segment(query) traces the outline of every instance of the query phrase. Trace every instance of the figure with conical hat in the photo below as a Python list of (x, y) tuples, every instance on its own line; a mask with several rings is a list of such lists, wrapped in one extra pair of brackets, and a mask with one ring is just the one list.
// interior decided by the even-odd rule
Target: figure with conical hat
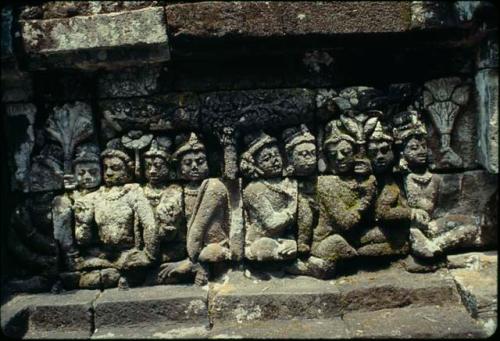
[[(438, 175), (430, 173), (428, 169), (428, 154), (426, 138), (427, 132), (423, 123), (419, 120), (417, 112), (413, 111), (400, 112), (394, 119), (395, 127), (393, 132), (401, 151), (400, 168), (404, 175), (404, 184), (408, 205), (413, 209), (410, 233), (411, 252), (413, 256), (423, 259), (432, 259), (441, 254), (475, 238), (477, 230), (474, 222), (461, 215), (447, 215), (441, 218), (435, 218), (435, 210), (439, 197), (440, 188), (442, 188), (442, 180)], [(458, 227), (450, 229), (449, 225)]]
[(248, 148), (241, 156), (240, 168), (244, 175), (252, 180), (243, 191), (243, 204), (246, 224), (245, 247), (245, 258), (254, 261), (278, 261), (294, 259), (297, 253), (297, 244), (295, 240), (296, 217), (297, 211), (297, 181), (287, 178), (281, 178), (283, 163), (276, 139), (261, 131), (255, 134), (249, 134), (244, 138)]
[(336, 266), (339, 261), (355, 257), (357, 253), (353, 245), (356, 239), (359, 227), (364, 222), (367, 211), (371, 208), (376, 193), (376, 182), (374, 176), (367, 174), (366, 167), (360, 167), (359, 172), (354, 168), (360, 155), (356, 139), (341, 129), (343, 125), (340, 120), (334, 120), (326, 124), (323, 145), (323, 149), (327, 163), (327, 170), (335, 175), (319, 176), (316, 189), (316, 201), (319, 207), (319, 213), (318, 222), (314, 229), (311, 250), (311, 256), (305, 261), (299, 260), (287, 269), (289, 273), (308, 275), (321, 278), (327, 278), (334, 275)]
[(119, 142), (110, 141), (106, 149), (101, 155), (103, 162), (104, 185), (97, 190), (75, 200), (75, 236), (77, 244), (82, 248), (87, 248), (88, 252), (87, 256), (77, 265), (77, 269), (87, 272), (79, 280), (80, 286), (85, 287), (112, 287), (118, 284), (122, 287), (139, 282), (144, 275), (144, 269), (157, 259), (159, 244), (158, 233), (153, 210), (138, 184), (127, 183), (133, 178), (134, 163), (131, 157), (119, 146)]
[(186, 217), (187, 221), (187, 252), (196, 272), (195, 283), (199, 285), (205, 284), (210, 274), (208, 264), (218, 263), (231, 260), (233, 252), (231, 242), (231, 196), (225, 183), (215, 178), (208, 178), (208, 167), (205, 148), (196, 135), (191, 133), (189, 140), (180, 146), (174, 154), (178, 162), (178, 171), (182, 179), (190, 181), (184, 187)]
[(285, 129), (282, 134), (285, 146), (287, 166), (285, 168), (285, 174), (290, 176), (297, 177), (298, 187), (297, 237), (297, 245), (299, 255), (308, 255), (310, 251), (313, 227), (317, 224), (318, 214), (318, 208), (315, 202), (315, 190), (317, 178), (315, 175), (317, 161), (316, 144), (316, 139), (309, 131), (306, 125), (302, 125)]
[(374, 130), (368, 137), (367, 151), (370, 159), (372, 168), (377, 181), (377, 196), (374, 207), (371, 221), (375, 226), (368, 224), (361, 232), (357, 247), (358, 254), (364, 256), (374, 256), (403, 255), (409, 253), (409, 225), (414, 212), (408, 205), (401, 189), (403, 184), (394, 176), (393, 172), (394, 162), (393, 139), (392, 135), (382, 122), (378, 121)]
[(152, 140), (150, 148), (144, 154), (146, 184), (143, 188), (144, 195), (148, 200), (153, 210), (158, 231), (158, 237), (160, 242), (158, 259), (161, 264), (158, 271), (150, 271), (145, 284), (168, 284), (190, 279), (192, 264), (187, 259), (187, 265), (185, 260), (187, 256), (186, 247), (186, 233), (183, 206), (183, 187), (174, 183), (167, 184), (171, 174), (170, 163), (172, 159), (168, 151), (172, 144), (171, 140), (165, 137), (157, 137)]
[(65, 270), (74, 271), (75, 261), (79, 254), (73, 236), (74, 204), (75, 200), (85, 195), (98, 189), (101, 183), (101, 171), (99, 153), (97, 145), (89, 143), (80, 145), (76, 149), (76, 156), (73, 161), (74, 171), (74, 175), (70, 176), (65, 175), (64, 184), (67, 191), (65, 194), (55, 197), (52, 203), (52, 212), (54, 232), (54, 236), (58, 242), (64, 259)]

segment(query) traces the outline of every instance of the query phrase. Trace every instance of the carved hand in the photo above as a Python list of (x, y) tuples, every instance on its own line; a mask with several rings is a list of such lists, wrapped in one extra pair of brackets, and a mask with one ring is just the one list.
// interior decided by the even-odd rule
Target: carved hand
[(415, 223), (416, 226), (421, 229), (427, 229), (429, 224), (430, 218), (429, 214), (425, 211), (421, 209), (412, 209), (411, 214), (411, 219), (413, 223)]
[(75, 176), (72, 174), (64, 174), (63, 178), (63, 182), (65, 190), (75, 190), (77, 186), (77, 182)]

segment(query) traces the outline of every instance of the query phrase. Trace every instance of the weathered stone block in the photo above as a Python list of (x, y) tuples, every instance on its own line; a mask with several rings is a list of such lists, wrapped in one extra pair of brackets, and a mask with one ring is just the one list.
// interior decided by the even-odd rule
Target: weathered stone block
[(231, 273), (225, 283), (213, 284), (210, 290), (214, 292), (210, 296), (210, 314), (215, 324), (221, 321), (227, 322), (252, 323), (256, 321), (268, 320), (307, 319), (320, 319), (340, 316), (341, 312), (339, 290), (329, 282), (303, 276), (292, 278), (272, 279), (268, 281), (259, 281), (246, 278), (237, 273)]
[(223, 321), (223, 323), (216, 323), (210, 331), (210, 338), (217, 339), (223, 339), (228, 338), (235, 339), (239, 338), (262, 339), (310, 339), (314, 338), (323, 339), (331, 339), (348, 338), (349, 336), (346, 326), (340, 317), (328, 319), (301, 319), (287, 320), (245, 321), (245, 323)]
[[(462, 338), (477, 338), (486, 336), (483, 330), (477, 322), (469, 316), (463, 307), (457, 305), (453, 307), (440, 307), (436, 306), (418, 307), (409, 307), (397, 309), (385, 309), (372, 312), (357, 312), (344, 315), (343, 319), (352, 338)], [(448, 317), (443, 320), (443, 316)]]
[(15, 79), (2, 79), (1, 83), (2, 87), (2, 95), (1, 102), (27, 102), (32, 100), (33, 96), (33, 83), (31, 77), (24, 73), (23, 74), (19, 74), (19, 78)]
[(448, 257), (449, 261), (449, 266), (453, 268), (449, 271), (457, 284), (458, 290), (462, 298), (463, 303), (474, 318), (479, 318), (479, 320), (490, 334), (496, 329), (497, 321), (498, 300), (497, 296), (498, 278), (498, 254), (495, 250), (491, 252), (478, 252), (454, 255)]
[(171, 94), (146, 98), (128, 99), (105, 100), (98, 102), (100, 118), (102, 117), (101, 131), (102, 136), (107, 139), (118, 131), (137, 130), (142, 130), (165, 131), (176, 129), (198, 129), (199, 104), (198, 97), (192, 93), (171, 93)]
[(498, 174), (499, 170), (498, 158), (499, 150), (499, 135), (498, 131), (499, 127), (498, 120), (499, 115), (498, 108), (498, 69), (482, 69), (476, 73), (475, 79), (477, 108), (478, 132), (478, 157), (479, 161), (489, 172)]
[(235, 40), (243, 38), (262, 38), (306, 35), (310, 34), (325, 35), (352, 33), (367, 33), (400, 32), (408, 29), (410, 22), (410, 12), (409, 3), (403, 2), (388, 3), (380, 2), (343, 2), (339, 1), (325, 2), (281, 2), (205, 2), (167, 5), (165, 9), (167, 18), (168, 27), (174, 41), (185, 42), (197, 39), (222, 38), (229, 40)]
[(157, 6), (161, 5), (161, 1), (87, 1), (83, 2), (65, 1), (59, 1), (55, 2), (49, 2), (38, 5), (30, 5), (22, 7), (20, 15), (20, 18), (25, 20), (34, 19), (42, 19), (65, 18), (77, 16), (84, 16), (100, 14), (135, 10), (147, 7)]
[(114, 326), (98, 328), (92, 336), (92, 339), (206, 339), (209, 333), (209, 329), (207, 324), (183, 322), (185, 323), (170, 323), (147, 323), (142, 325), (130, 327)]
[[(34, 61), (32, 67), (39, 68), (48, 67), (69, 67), (92, 68), (103, 66), (110, 62), (115, 62), (117, 67), (126, 64), (132, 64), (163, 61), (169, 60), (168, 42), (164, 17), (163, 8), (155, 7), (125, 12), (87, 16), (78, 16), (67, 19), (27, 20), (20, 21), (24, 46), (26, 51)], [(152, 53), (151, 60), (135, 59), (133, 54), (129, 56), (129, 51), (139, 47), (143, 51)], [(120, 55), (119, 48), (125, 48), (128, 53)]]
[(285, 126), (309, 122), (313, 120), (314, 116), (315, 93), (311, 90), (305, 89), (271, 89), (269, 90), (225, 91), (210, 93), (205, 93), (200, 95), (201, 110), (200, 119), (202, 128), (208, 130), (216, 130), (225, 127), (232, 127), (240, 129), (254, 129)]
[(55, 294), (19, 295), (10, 300), (7, 304), (2, 305), (2, 329), (4, 325), (4, 316), (6, 324), (10, 318), (20, 313), (23, 321), (19, 321), (17, 326), (27, 323), (27, 333), (22, 337), (27, 338), (53, 338), (68, 337), (89, 338), (93, 330), (92, 303), (98, 295), (98, 291), (84, 290), (66, 292)]
[(340, 291), (340, 295), (343, 312), (356, 311), (373, 311), (381, 309), (396, 308), (409, 305), (420, 306), (437, 304), (442, 305), (458, 304), (460, 301), (454, 282), (450, 277), (441, 273), (421, 275), (422, 274), (410, 274), (398, 269), (387, 269), (374, 272), (362, 272), (352, 276), (348, 276), (337, 278), (334, 282)]
[(158, 323), (171, 324), (184, 322), (208, 324), (207, 305), (207, 292), (201, 288), (196, 286), (170, 285), (166, 286), (159, 286), (139, 288), (134, 288), (127, 290), (112, 289), (104, 291), (94, 304), (95, 310), (95, 328), (99, 329), (119, 326), (122, 327), (127, 327), (144, 324), (151, 324)]
[(431, 1), (411, 1), (411, 28), (421, 30), (453, 26), (456, 22), (454, 9), (452, 3), (442, 3)]

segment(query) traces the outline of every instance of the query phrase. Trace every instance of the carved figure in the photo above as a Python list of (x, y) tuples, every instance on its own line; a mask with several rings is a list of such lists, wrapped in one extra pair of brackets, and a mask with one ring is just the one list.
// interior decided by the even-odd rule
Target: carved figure
[[(406, 111), (394, 117), (396, 127), (394, 131), (398, 142), (401, 146), (401, 154), (400, 167), (405, 174), (404, 185), (409, 207), (413, 207), (412, 218), (412, 226), (410, 230), (410, 238), (412, 254), (422, 258), (432, 258), (458, 245), (466, 240), (473, 239), (476, 232), (476, 226), (460, 223), (461, 217), (447, 216), (441, 219), (432, 219), (437, 202), (442, 181), (438, 175), (430, 173), (427, 166), (428, 155), (426, 139), (427, 133), (425, 127), (418, 118), (417, 111)], [(450, 230), (448, 222), (453, 220), (457, 218), (459, 227)]]
[(370, 256), (381, 256), (399, 254), (407, 254), (409, 250), (408, 236), (409, 232), (409, 225), (412, 215), (412, 209), (409, 208), (400, 188), (402, 185), (393, 174), (394, 159), (393, 144), (393, 139), (388, 130), (384, 128), (381, 121), (378, 121), (374, 130), (369, 137), (367, 150), (377, 182), (377, 196), (374, 207), (373, 214), (373, 221), (376, 226), (368, 226), (363, 229), (359, 239), (359, 243), (357, 251), (359, 255)]
[(74, 175), (64, 175), (64, 184), (67, 191), (65, 194), (55, 197), (52, 203), (52, 213), (54, 229), (54, 237), (58, 241), (65, 263), (66, 269), (70, 270), (74, 270), (74, 263), (79, 254), (74, 241), (73, 232), (74, 210), (74, 200), (98, 189), (101, 183), (101, 171), (99, 155), (97, 146), (92, 144), (85, 144), (77, 147), (76, 156), (73, 161), (74, 169)]
[(246, 225), (245, 248), (245, 257), (250, 260), (265, 261), (278, 261), (296, 258), (297, 244), (295, 240), (295, 227), (297, 208), (297, 181), (287, 178), (281, 179), (283, 161), (279, 151), (276, 139), (262, 132), (255, 134), (246, 135), (247, 150), (242, 154), (240, 168), (244, 175), (252, 179), (243, 191), (243, 203)]
[(287, 158), (286, 174), (301, 177), (297, 180), (298, 186), (297, 240), (298, 253), (304, 255), (309, 254), (312, 238), (312, 233), (313, 227), (317, 224), (318, 214), (318, 207), (315, 201), (315, 190), (317, 179), (314, 175), (317, 163), (316, 144), (315, 138), (309, 131), (306, 125), (303, 124), (299, 127), (295, 127), (289, 128), (283, 131), (283, 137)]
[[(100, 269), (99, 273), (90, 274), (87, 285), (96, 286), (95, 280), (101, 282), (105, 287), (114, 286), (119, 279), (122, 286), (126, 286), (128, 281), (134, 276), (130, 274), (133, 270), (143, 268), (149, 265), (157, 258), (159, 243), (158, 233), (152, 209), (139, 186), (135, 184), (128, 184), (133, 175), (134, 165), (132, 160), (124, 151), (109, 147), (101, 155), (103, 162), (104, 185), (97, 190), (75, 200), (75, 237), (79, 247), (92, 246), (97, 246), (88, 250), (88, 257), (84, 258), (76, 267), (80, 270), (89, 270)], [(94, 225), (97, 231), (97, 236), (93, 232)]]
[(15, 291), (42, 291), (50, 289), (50, 285), (56, 278), (58, 270), (58, 261), (59, 261), (57, 244), (52, 235), (50, 205), (53, 194), (45, 193), (33, 194), (16, 207), (11, 218), (11, 222), (8, 226), (7, 237), (8, 238), (7, 245), (13, 260), (13, 270), (16, 278), (8, 283), (8, 289)]

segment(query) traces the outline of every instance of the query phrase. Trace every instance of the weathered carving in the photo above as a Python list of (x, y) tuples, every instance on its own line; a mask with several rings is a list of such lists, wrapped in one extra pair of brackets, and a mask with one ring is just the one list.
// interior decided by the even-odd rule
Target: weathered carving
[(53, 196), (52, 192), (34, 194), (25, 200), (16, 207), (13, 213), (7, 234), (8, 241), (7, 245), (12, 257), (15, 280), (11, 281), (9, 289), (16, 291), (44, 291), (50, 289), (50, 285), (56, 278), (58, 270), (59, 254), (58, 247), (56, 242), (51, 234), (51, 224), (50, 203)]
[(431, 118), (441, 137), (441, 143), (440, 152), (442, 153), (441, 162), (443, 165), (453, 167), (462, 167), (463, 161), (461, 158), (450, 146), (453, 127), (456, 118), (462, 107), (467, 103), (469, 96), (469, 86), (464, 84), (458, 77), (451, 78), (441, 78), (424, 83), (423, 100), (424, 109), (429, 113)]
[[(428, 156), (425, 127), (418, 117), (417, 113), (413, 111), (399, 113), (394, 119), (396, 142), (401, 145), (401, 152), (400, 167), (405, 174), (404, 185), (409, 207), (412, 207), (412, 226), (410, 230), (410, 236), (412, 255), (423, 258), (432, 258), (441, 254), (446, 250), (457, 246), (465, 240), (473, 238), (478, 229), (474, 226), (460, 223), (462, 216), (450, 216), (440, 219), (432, 219), (438, 199), (440, 188), (442, 186), (440, 177), (429, 172), (427, 165)], [(458, 218), (458, 224), (451, 223)]]
[(142, 191), (137, 184), (127, 184), (131, 180), (134, 167), (132, 159), (123, 151), (109, 145), (107, 149), (101, 154), (103, 162), (104, 186), (75, 200), (75, 236), (77, 244), (86, 250), (85, 256), (80, 259), (76, 266), (76, 270), (82, 270), (82, 275), (79, 279), (79, 286), (84, 287), (110, 287), (118, 285), (127, 286), (128, 281), (140, 282), (140, 269), (149, 266), (157, 257), (159, 244), (158, 232), (153, 211)]
[(243, 202), (246, 226), (245, 247), (245, 257), (250, 260), (263, 261), (278, 261), (296, 258), (297, 244), (295, 238), (295, 234), (297, 206), (297, 181), (287, 178), (281, 179), (283, 161), (279, 151), (276, 139), (260, 131), (256, 134), (246, 135), (245, 140), (248, 149), (242, 154), (240, 168), (245, 176), (253, 180), (243, 189)]
[(393, 169), (395, 158), (393, 150), (393, 139), (392, 135), (387, 128), (386, 129), (380, 120), (374, 130), (368, 139), (368, 146), (367, 150), (377, 182), (377, 198), (375, 202), (371, 221), (375, 226), (369, 225), (362, 230), (357, 251), (359, 255), (368, 256), (383, 256), (397, 254), (407, 254), (409, 250), (408, 236), (409, 232), (409, 225), (411, 218), (411, 210), (408, 206), (401, 190), (402, 185), (400, 180), (393, 173)]

